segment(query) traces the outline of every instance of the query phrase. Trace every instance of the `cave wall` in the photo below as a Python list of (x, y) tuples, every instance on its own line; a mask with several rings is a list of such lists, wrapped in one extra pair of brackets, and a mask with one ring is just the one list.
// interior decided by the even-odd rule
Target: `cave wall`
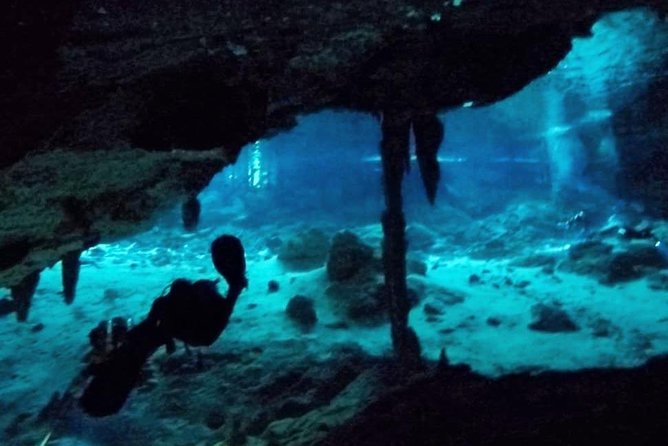
[(668, 219), (668, 54), (665, 55), (662, 69), (649, 86), (646, 92), (618, 112), (614, 118), (614, 127), (620, 159), (620, 170), (618, 176), (619, 195), (626, 198), (645, 204), (649, 213)]
[(14, 164), (0, 179), (0, 254), (0, 287), (14, 287), (29, 274), (52, 266), (70, 252), (82, 251), (97, 244), (128, 236), (142, 230), (148, 229), (158, 215), (207, 185), (211, 177), (229, 162), (221, 151), (157, 153), (129, 149), (113, 151), (102, 150), (79, 153), (70, 151), (56, 150), (35, 155)]

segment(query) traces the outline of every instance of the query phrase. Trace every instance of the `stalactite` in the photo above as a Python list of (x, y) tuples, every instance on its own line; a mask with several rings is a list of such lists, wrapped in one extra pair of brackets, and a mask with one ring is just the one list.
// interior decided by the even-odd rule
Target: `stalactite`
[(195, 195), (191, 195), (182, 205), (182, 220), (185, 231), (193, 231), (197, 228), (199, 221), (201, 209), (201, 205), (198, 199)]
[(416, 154), (422, 180), (429, 202), (433, 205), (435, 201), (437, 188), (440, 177), (440, 168), (438, 162), (437, 154), (444, 135), (444, 130), (442, 124), (435, 113), (426, 113), (416, 114), (413, 118), (413, 131), (415, 136)]
[(76, 288), (79, 276), (80, 268), (80, 259), (81, 251), (72, 251), (66, 254), (61, 260), (62, 270), (62, 280), (64, 299), (67, 304), (71, 304), (74, 300), (76, 292)]
[(382, 130), (381, 152), (383, 167), (383, 180), (386, 208), (382, 216), (382, 224), (384, 236), (383, 245), (383, 262), (386, 288), (388, 293), (392, 340), (394, 349), (402, 366), (409, 370), (418, 370), (422, 365), (420, 347), (416, 334), (408, 325), (408, 315), (410, 306), (407, 295), (405, 221), (403, 212), (402, 191), (402, 183), (409, 158), (409, 138), (411, 122), (409, 114), (398, 112), (386, 112), (383, 117)]
[(15, 308), (17, 316), (17, 320), (21, 322), (26, 321), (34, 294), (40, 277), (40, 271), (34, 271), (25, 277), (16, 285), (11, 288), (11, 296), (15, 303)]

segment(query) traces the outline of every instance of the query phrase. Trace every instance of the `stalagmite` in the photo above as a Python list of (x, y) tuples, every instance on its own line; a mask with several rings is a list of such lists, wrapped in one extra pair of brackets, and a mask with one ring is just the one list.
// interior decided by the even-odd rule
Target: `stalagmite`
[(407, 295), (405, 221), (403, 212), (402, 193), (402, 181), (409, 162), (409, 137), (411, 124), (410, 113), (394, 112), (384, 112), (382, 124), (381, 154), (383, 167), (383, 182), (386, 205), (386, 209), (382, 216), (383, 238), (383, 264), (389, 303), (389, 310), (393, 347), (403, 368), (410, 370), (416, 370), (422, 367), (420, 347), (416, 334), (408, 325), (408, 315), (410, 306)]
[(40, 273), (39, 271), (34, 271), (22, 279), (19, 283), (11, 288), (11, 296), (15, 303), (15, 308), (17, 315), (17, 320), (21, 322), (26, 321), (32, 300), (34, 294), (39, 281)]
[(80, 259), (81, 251), (73, 251), (68, 253), (63, 257), (61, 262), (62, 266), (62, 280), (64, 299), (67, 304), (71, 304), (75, 298), (76, 290), (76, 286), (78, 281), (80, 268)]

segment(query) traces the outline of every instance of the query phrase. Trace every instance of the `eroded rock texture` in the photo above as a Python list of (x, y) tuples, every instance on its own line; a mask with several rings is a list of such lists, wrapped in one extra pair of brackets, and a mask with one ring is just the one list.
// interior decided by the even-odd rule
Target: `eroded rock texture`
[[(154, 153), (131, 149), (121, 150), (103, 150), (80, 152), (56, 150), (28, 157), (6, 169), (0, 179), (0, 286), (15, 286), (26, 276), (50, 266), (74, 252), (86, 249), (101, 241), (129, 235), (149, 225), (159, 210), (165, 209), (188, 194), (189, 189), (201, 190), (215, 173), (228, 161), (221, 151)], [(71, 285), (66, 284), (68, 299), (74, 297)]]

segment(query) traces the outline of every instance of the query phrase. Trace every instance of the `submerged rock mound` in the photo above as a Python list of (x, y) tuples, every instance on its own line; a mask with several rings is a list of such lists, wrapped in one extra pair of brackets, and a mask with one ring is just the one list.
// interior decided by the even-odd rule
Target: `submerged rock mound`
[(564, 270), (593, 277), (601, 283), (607, 285), (613, 285), (634, 280), (653, 275), (663, 268), (668, 267), (668, 262), (655, 246), (648, 242), (640, 244), (628, 244), (616, 249), (613, 245), (599, 241), (588, 241), (574, 245), (570, 248), (568, 258), (558, 266)]
[(358, 236), (351, 232), (347, 231), (343, 231), (338, 233), (333, 237), (327, 261), (327, 273), (329, 280), (334, 282), (350, 280), (362, 275), (371, 275), (374, 264), (373, 248), (363, 243)]
[(325, 233), (319, 229), (312, 228), (302, 231), (285, 241), (279, 249), (278, 258), (287, 268), (298, 270), (306, 270), (318, 268), (322, 266), (327, 258), (329, 246), (329, 239)]
[(301, 295), (297, 295), (290, 299), (286, 308), (286, 315), (303, 330), (309, 330), (315, 325), (318, 319), (316, 313), (313, 299)]
[(535, 320), (528, 325), (531, 330), (552, 333), (565, 333), (577, 331), (580, 329), (566, 312), (555, 304), (536, 304), (530, 309)]

